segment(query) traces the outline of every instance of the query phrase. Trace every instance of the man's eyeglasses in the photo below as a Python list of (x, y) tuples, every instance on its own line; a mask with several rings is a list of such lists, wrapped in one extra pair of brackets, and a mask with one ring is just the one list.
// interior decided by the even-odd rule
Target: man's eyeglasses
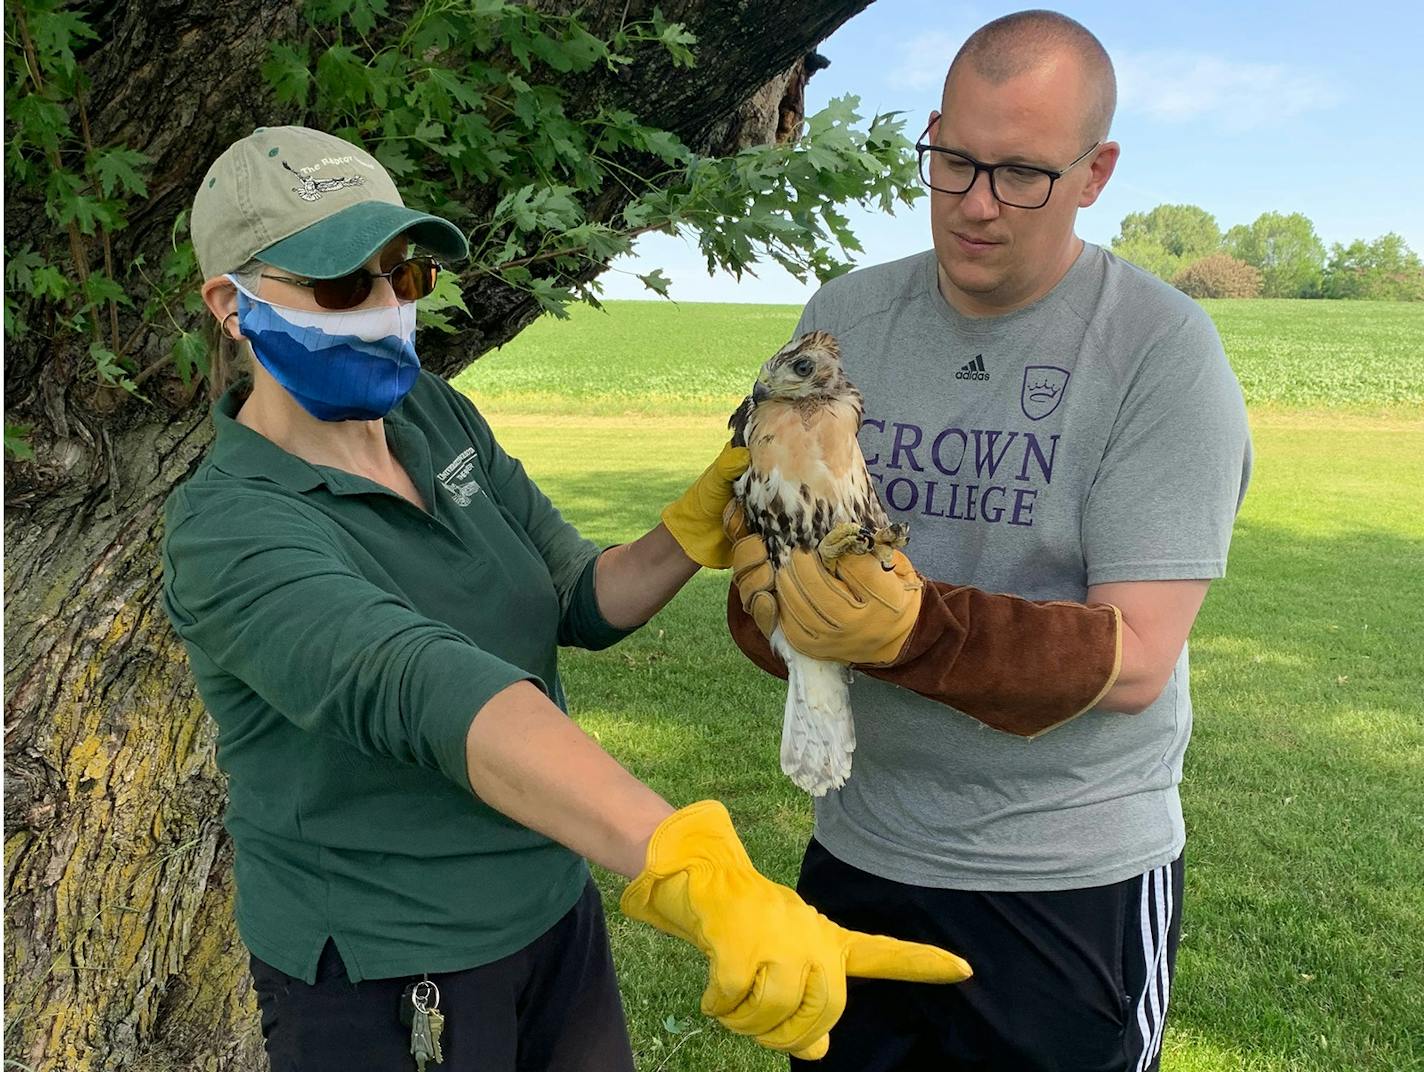
[(373, 281), (380, 278), (388, 279), (397, 298), (402, 301), (414, 301), (427, 296), (433, 291), (441, 265), (432, 257), (416, 257), (400, 261), (387, 272), (371, 272), (363, 267), (340, 277), (325, 279), (302, 279), (263, 273), (262, 278), (275, 280), (311, 289), (317, 305), (329, 310), (348, 310), (359, 306), (371, 293)]
[(931, 189), (948, 194), (964, 194), (970, 190), (981, 172), (988, 173), (991, 193), (1001, 204), (1024, 209), (1042, 208), (1049, 199), (1054, 183), (1066, 173), (1093, 153), (1103, 142), (1096, 142), (1069, 164), (1057, 171), (1020, 164), (986, 164), (964, 154), (926, 143), (924, 139), (929, 133), (928, 126), (915, 145), (919, 158), (920, 180)]

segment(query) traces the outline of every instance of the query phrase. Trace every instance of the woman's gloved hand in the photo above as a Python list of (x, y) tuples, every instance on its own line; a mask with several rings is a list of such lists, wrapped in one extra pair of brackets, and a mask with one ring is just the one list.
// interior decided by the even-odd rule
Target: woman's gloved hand
[(735, 1032), (754, 1036), (759, 1044), (810, 1060), (824, 1056), (829, 1047), (828, 1034), (845, 1009), (847, 976), (933, 983), (960, 982), (972, 974), (967, 962), (937, 947), (844, 929), (812, 909), (791, 888), (771, 882), (755, 870), (722, 804), (708, 799), (677, 811), (658, 826), (648, 846), (645, 870), (627, 886), (620, 901), (623, 913), (691, 943), (709, 958), (709, 981), (701, 1000), (702, 1011)]
[(743, 607), (767, 638), (779, 623), (789, 645), (808, 657), (861, 665), (893, 665), (900, 657), (919, 617), (925, 581), (902, 552), (894, 551), (892, 570), (885, 570), (872, 554), (847, 554), (836, 560), (834, 573), (826, 569), (816, 551), (795, 551), (780, 572), (772, 571), (765, 542), (748, 531), (740, 506), (733, 502), (724, 513), (724, 529), (732, 543), (733, 578)]
[(735, 447), (727, 444), (712, 463), (682, 495), (663, 509), (660, 519), (688, 557), (703, 567), (722, 569), (732, 566), (731, 545), (723, 530), (723, 512), (732, 498), (732, 484), (750, 465), (750, 452), (744, 447)]

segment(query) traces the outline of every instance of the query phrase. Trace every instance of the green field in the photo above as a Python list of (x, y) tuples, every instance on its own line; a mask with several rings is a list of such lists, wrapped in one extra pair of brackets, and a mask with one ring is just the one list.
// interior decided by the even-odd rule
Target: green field
[[(1233, 542), (1230, 576), (1214, 584), (1192, 638), (1197, 725), (1182, 791), (1189, 832), (1186, 917), (1163, 1068), (1188, 1072), (1400, 1072), (1424, 1063), (1424, 667), (1424, 306), (1261, 301), (1210, 304), (1250, 401), (1258, 466)], [(626, 540), (643, 532), (725, 439), (724, 415), (761, 362), (792, 330), (797, 310), (778, 307), (611, 303), (607, 315), (580, 310), (570, 322), (542, 321), (456, 381), (480, 403), (502, 440), (571, 519), (596, 541)], [(703, 574), (644, 630), (608, 652), (566, 652), (562, 664), (575, 715), (612, 753), (677, 805), (714, 795), (727, 802), (755, 860), (769, 876), (791, 882), (810, 828), (810, 803), (776, 769), (782, 688), (739, 657), (722, 625), (726, 577)], [(785, 1069), (785, 1062), (697, 1015), (703, 968), (695, 951), (616, 914), (617, 880), (600, 875), (641, 1072)]]
[[(609, 302), (605, 313), (586, 306), (573, 307), (570, 321), (542, 318), (502, 349), (480, 359), (454, 382), (491, 409), (525, 413), (684, 415), (726, 415), (747, 392), (761, 361), (789, 338), (799, 316), (799, 307), (656, 302)], [(1279, 300), (1220, 300), (1203, 303), (1216, 322), (1251, 407), (1343, 409), (1353, 413), (1419, 412), (1424, 406), (1424, 303)]]

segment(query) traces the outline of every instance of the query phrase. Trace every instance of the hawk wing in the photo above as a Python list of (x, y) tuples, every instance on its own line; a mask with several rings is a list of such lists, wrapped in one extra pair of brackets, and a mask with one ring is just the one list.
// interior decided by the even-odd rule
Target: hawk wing
[(752, 396), (748, 394), (732, 414), (728, 422), (728, 426), (732, 433), (731, 444), (735, 447), (745, 447), (747, 443), (746, 433), (748, 424), (755, 406), (755, 402)]

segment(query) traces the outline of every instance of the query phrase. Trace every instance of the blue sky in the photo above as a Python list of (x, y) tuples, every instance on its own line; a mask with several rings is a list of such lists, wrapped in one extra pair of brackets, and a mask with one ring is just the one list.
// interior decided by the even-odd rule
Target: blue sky
[[(1413, 3), (1229, 3), (1217, 1), (1169, 4), (1139, 2), (1067, 3), (1056, 7), (1094, 31), (1113, 57), (1119, 79), (1119, 105), (1111, 136), (1122, 145), (1122, 160), (1098, 204), (1079, 213), (1078, 233), (1086, 239), (1108, 245), (1126, 214), (1169, 202), (1197, 204), (1212, 213), (1223, 230), (1269, 211), (1304, 212), (1327, 245), (1398, 231), (1417, 253), (1424, 254), (1424, 5)], [(965, 37), (984, 22), (1027, 5), (934, 3), (929, 0), (877, 0), (818, 47), (832, 64), (810, 80), (807, 112), (845, 93), (860, 96), (863, 113), (905, 111), (907, 136), (914, 137), (937, 102), (946, 66)], [(672, 297), (682, 301), (804, 302), (814, 290), (768, 264), (753, 278), (709, 277), (692, 240), (651, 235), (602, 278), (608, 298), (650, 298), (632, 274), (659, 267), (673, 280)], [(887, 261), (929, 247), (926, 198), (894, 217), (857, 209), (850, 214), (865, 249), (858, 263)]]

